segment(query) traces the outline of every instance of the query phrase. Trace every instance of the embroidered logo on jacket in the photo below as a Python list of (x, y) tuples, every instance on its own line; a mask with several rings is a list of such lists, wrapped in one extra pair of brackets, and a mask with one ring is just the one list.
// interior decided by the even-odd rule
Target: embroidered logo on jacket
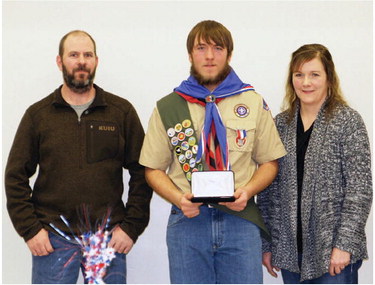
[(100, 125), (99, 127), (98, 125), (98, 130), (101, 131), (116, 131), (116, 127), (114, 126), (110, 126)]

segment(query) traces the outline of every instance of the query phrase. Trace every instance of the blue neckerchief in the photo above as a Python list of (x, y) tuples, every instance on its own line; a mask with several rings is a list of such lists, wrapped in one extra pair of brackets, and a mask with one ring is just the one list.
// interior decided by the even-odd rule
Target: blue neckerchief
[(184, 94), (197, 99), (202, 99), (206, 101), (205, 110), (205, 120), (200, 139), (197, 156), (197, 160), (199, 161), (203, 155), (205, 150), (205, 140), (206, 142), (211, 129), (211, 125), (213, 121), (216, 131), (217, 137), (220, 147), (224, 165), (227, 166), (225, 170), (229, 170), (230, 168), (228, 157), (228, 146), (226, 133), (226, 129), (222, 121), (219, 110), (215, 102), (215, 98), (224, 98), (240, 94), (240, 93), (255, 89), (249, 84), (243, 83), (232, 69), (228, 76), (219, 85), (215, 90), (211, 92), (206, 88), (198, 83), (196, 79), (192, 76), (182, 82), (179, 86), (174, 89), (175, 92)]

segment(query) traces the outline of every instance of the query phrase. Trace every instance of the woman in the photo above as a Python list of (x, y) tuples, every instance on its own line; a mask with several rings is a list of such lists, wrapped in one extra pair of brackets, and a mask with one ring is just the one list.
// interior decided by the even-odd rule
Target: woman
[(279, 173), (272, 185), (258, 195), (258, 203), (263, 216), (272, 236), (272, 243), (263, 242), (263, 263), (271, 275), (278, 276), (274, 270), (281, 270), (284, 283), (342, 283), (349, 284), (358, 283), (358, 271), (363, 259), (368, 258), (366, 246), (365, 225), (371, 207), (372, 191), (370, 148), (366, 128), (360, 115), (348, 106), (343, 97), (339, 86), (339, 82), (331, 55), (326, 47), (319, 44), (309, 44), (301, 47), (293, 53), (289, 68), (283, 112), (276, 116), (276, 124), (280, 135), (288, 154), (279, 160)]

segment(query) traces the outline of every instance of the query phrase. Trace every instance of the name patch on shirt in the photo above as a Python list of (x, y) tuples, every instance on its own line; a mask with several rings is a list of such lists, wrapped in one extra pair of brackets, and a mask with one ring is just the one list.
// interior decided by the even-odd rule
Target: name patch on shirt
[(116, 131), (116, 127), (114, 126), (99, 125), (98, 128), (99, 131), (112, 131), (112, 132)]

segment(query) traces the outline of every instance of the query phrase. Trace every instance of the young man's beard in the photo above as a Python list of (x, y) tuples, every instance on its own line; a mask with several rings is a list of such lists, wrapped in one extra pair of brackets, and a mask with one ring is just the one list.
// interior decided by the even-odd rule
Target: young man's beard
[[(65, 82), (69, 89), (70, 89), (75, 93), (82, 94), (89, 91), (92, 88), (96, 70), (96, 68), (94, 69), (92, 73), (83, 65), (79, 65), (79, 67), (73, 70), (73, 73), (69, 74), (65, 66), (66, 65), (62, 65), (63, 71), (63, 77)], [(89, 73), (87, 77), (87, 79), (75, 79), (75, 72), (78, 71), (85, 71)]]
[(191, 66), (190, 73), (197, 81), (200, 85), (215, 85), (222, 82), (228, 75), (231, 71), (231, 68), (229, 64), (227, 62), (226, 64), (216, 77), (212, 78), (204, 78), (195, 68), (193, 63)]

